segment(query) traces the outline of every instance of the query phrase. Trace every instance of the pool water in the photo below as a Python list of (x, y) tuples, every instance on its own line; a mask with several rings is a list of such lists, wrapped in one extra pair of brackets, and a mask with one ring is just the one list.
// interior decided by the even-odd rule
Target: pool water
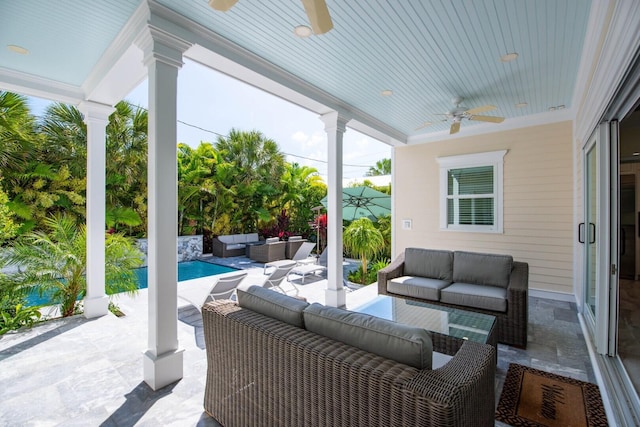
[[(178, 268), (178, 281), (183, 281), (203, 277), (237, 271), (235, 268), (210, 263), (202, 261), (186, 261), (177, 264)], [(27, 296), (27, 306), (44, 305), (49, 305), (50, 295), (45, 294), (41, 297), (37, 293)], [(144, 289), (148, 287), (148, 267), (142, 267), (134, 270), (138, 280), (138, 289)]]

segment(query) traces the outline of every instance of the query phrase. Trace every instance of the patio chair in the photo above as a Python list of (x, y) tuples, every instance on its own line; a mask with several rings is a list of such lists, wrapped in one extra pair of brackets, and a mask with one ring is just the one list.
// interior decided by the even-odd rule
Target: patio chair
[(277, 267), (283, 265), (288, 265), (291, 261), (295, 261), (296, 265), (307, 264), (316, 262), (316, 258), (309, 256), (311, 252), (315, 246), (315, 243), (311, 242), (302, 242), (301, 246), (298, 249), (292, 258), (293, 259), (281, 260), (265, 263), (264, 268), (264, 274), (267, 274), (267, 268), (272, 267)]
[(301, 284), (304, 284), (304, 279), (305, 281), (306, 276), (323, 272), (327, 270), (327, 267), (317, 264), (304, 264), (302, 265), (297, 265), (291, 270), (287, 276), (287, 281), (291, 282), (289, 275), (294, 274), (302, 277)]
[[(288, 294), (285, 290), (281, 285), (284, 280), (288, 275), (291, 270), (296, 266), (296, 262), (288, 259), (288, 264), (281, 265), (276, 267), (268, 276), (264, 282), (262, 287), (268, 288), (272, 288), (284, 294)], [(295, 290), (295, 294), (298, 295), (299, 292), (297, 288), (294, 284), (291, 284)]]
[(218, 276), (211, 282), (205, 282), (189, 284), (184, 283), (178, 287), (178, 297), (188, 302), (194, 306), (200, 311), (203, 305), (211, 298), (211, 300), (222, 299), (232, 299), (237, 287), (247, 275), (246, 271), (237, 273), (229, 273), (228, 275)]
[(279, 238), (276, 237), (272, 238), (266, 239), (265, 243), (261, 245), (251, 246), (249, 250), (249, 258), (258, 262), (265, 263), (285, 259), (286, 242), (283, 241), (279, 241)]
[(285, 255), (287, 259), (293, 259), (293, 257), (304, 241), (305, 243), (307, 239), (303, 239), (302, 236), (290, 236), (286, 242)]

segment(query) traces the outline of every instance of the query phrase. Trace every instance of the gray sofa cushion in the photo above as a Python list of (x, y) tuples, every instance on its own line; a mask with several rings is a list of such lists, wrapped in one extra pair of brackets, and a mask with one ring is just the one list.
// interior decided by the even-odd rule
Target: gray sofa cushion
[(420, 369), (431, 369), (432, 363), (432, 343), (430, 334), (424, 329), (409, 326), (361, 313), (356, 313), (333, 307), (328, 307), (315, 303), (308, 306), (304, 311), (304, 320), (306, 329), (316, 333), (398, 362)]
[(246, 247), (246, 245), (242, 243), (237, 243), (239, 244), (227, 244), (226, 247), (227, 250), (241, 249)]
[(307, 302), (255, 285), (245, 289), (238, 288), (237, 293), (238, 302), (241, 307), (248, 309), (299, 327), (304, 328), (304, 322), (303, 311), (309, 305)]
[(268, 244), (275, 243), (280, 241), (279, 237), (270, 237), (265, 240), (265, 243)]
[(506, 289), (494, 286), (479, 285), (475, 284), (461, 283), (456, 282), (441, 291), (441, 297), (440, 301), (444, 303), (502, 312), (507, 312), (507, 293)]
[(454, 257), (452, 251), (423, 249), (419, 248), (405, 248), (404, 275), (432, 278), (452, 282), (452, 274)]
[(418, 298), (436, 301), (440, 300), (440, 290), (451, 283), (448, 281), (423, 277), (403, 276), (389, 280), (387, 287), (388, 291), (392, 293)]
[(501, 287), (506, 289), (508, 286), (513, 263), (513, 258), (509, 255), (486, 254), (460, 251), (454, 252), (453, 273), (453, 282), (458, 282)]

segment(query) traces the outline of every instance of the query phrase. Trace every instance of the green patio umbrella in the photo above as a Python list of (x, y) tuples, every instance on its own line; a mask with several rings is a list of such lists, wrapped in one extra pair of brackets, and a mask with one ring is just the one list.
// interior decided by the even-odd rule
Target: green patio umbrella
[[(391, 200), (390, 196), (366, 186), (343, 188), (343, 220), (352, 221), (359, 218), (367, 217), (373, 221), (377, 221), (380, 216), (391, 214)], [(327, 204), (327, 199), (326, 197), (320, 201), (326, 208)]]

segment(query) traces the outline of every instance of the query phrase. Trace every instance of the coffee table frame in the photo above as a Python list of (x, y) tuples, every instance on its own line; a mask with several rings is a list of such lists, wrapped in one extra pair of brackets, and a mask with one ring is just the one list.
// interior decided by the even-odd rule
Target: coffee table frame
[[(383, 299), (402, 300), (413, 306), (427, 308), (438, 311), (451, 313), (454, 312), (462, 312), (463, 315), (482, 317), (488, 317), (494, 319), (486, 336), (486, 341), (472, 340), (484, 344), (488, 344), (497, 349), (496, 317), (491, 315), (478, 313), (461, 309), (437, 305), (419, 301), (386, 295), (378, 295), (376, 298), (350, 311), (361, 312), (375, 302)], [(452, 356), (456, 354), (466, 339), (438, 332), (425, 328), (431, 333), (433, 349), (434, 351)], [(421, 326), (416, 324), (411, 324), (411, 326)], [(383, 318), (382, 316), (377, 316)]]

